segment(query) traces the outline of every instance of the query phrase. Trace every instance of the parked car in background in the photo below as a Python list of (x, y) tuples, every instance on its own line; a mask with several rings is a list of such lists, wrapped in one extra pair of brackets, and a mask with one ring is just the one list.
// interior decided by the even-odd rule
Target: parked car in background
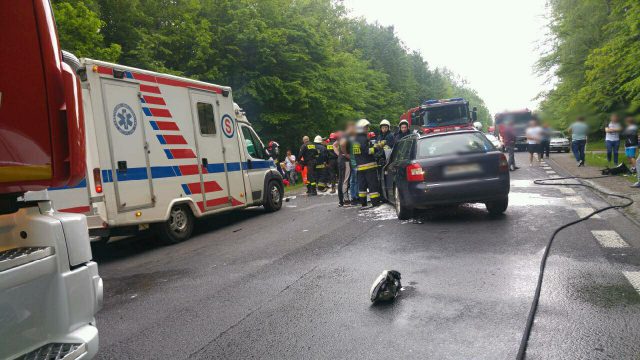
[(560, 131), (553, 131), (551, 135), (550, 144), (550, 151), (564, 152), (568, 153), (570, 150), (570, 141), (564, 133)]
[(504, 151), (504, 146), (500, 140), (494, 135), (490, 134), (485, 134), (485, 135), (487, 138), (498, 150), (503, 151)]
[(507, 159), (481, 132), (474, 130), (462, 130), (421, 136), (415, 135), (407, 137), (395, 145), (388, 162), (383, 169), (383, 196), (395, 206), (399, 220), (410, 218), (414, 209), (422, 209), (440, 205), (452, 205), (466, 203), (484, 203), (488, 211), (493, 215), (500, 214), (507, 210), (510, 187), (510, 179)]

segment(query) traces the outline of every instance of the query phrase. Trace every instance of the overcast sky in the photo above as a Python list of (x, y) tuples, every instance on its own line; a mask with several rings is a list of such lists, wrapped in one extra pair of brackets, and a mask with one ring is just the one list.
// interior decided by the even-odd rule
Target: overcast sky
[(506, 109), (536, 108), (536, 103), (533, 99), (540, 91), (549, 87), (533, 73), (533, 65), (539, 56), (538, 48), (545, 35), (545, 0), (394, 0), (344, 0), (345, 5), (354, 17), (364, 16), (369, 22), (377, 21), (384, 25), (393, 25), (399, 38), (411, 49), (419, 50), (432, 67), (446, 67), (466, 79), (471, 87), (477, 90), (493, 114)]

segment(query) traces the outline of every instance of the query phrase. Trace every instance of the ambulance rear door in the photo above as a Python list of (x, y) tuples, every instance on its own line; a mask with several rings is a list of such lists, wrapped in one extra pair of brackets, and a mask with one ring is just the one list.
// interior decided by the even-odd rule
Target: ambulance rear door
[(118, 212), (123, 212), (154, 206), (154, 200), (153, 187), (149, 159), (148, 148), (139, 97), (139, 84), (121, 80), (101, 78), (102, 93), (111, 162), (111, 170), (108, 174), (109, 179), (102, 179), (108, 181), (113, 181)]

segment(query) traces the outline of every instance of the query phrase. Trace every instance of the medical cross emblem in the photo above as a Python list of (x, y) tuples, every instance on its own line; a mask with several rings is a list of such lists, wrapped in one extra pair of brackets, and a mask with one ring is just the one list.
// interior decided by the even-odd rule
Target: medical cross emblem
[(126, 104), (122, 103), (115, 106), (113, 112), (113, 122), (117, 130), (124, 135), (131, 135), (135, 130), (137, 126), (137, 120), (134, 112), (130, 106)]

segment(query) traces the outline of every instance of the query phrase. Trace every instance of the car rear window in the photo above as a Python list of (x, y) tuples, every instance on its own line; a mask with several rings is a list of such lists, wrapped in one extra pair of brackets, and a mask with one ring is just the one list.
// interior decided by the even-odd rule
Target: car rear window
[(450, 155), (476, 153), (482, 153), (496, 150), (492, 143), (486, 137), (480, 133), (455, 133), (419, 139), (417, 146), (417, 152), (416, 156), (418, 159)]

